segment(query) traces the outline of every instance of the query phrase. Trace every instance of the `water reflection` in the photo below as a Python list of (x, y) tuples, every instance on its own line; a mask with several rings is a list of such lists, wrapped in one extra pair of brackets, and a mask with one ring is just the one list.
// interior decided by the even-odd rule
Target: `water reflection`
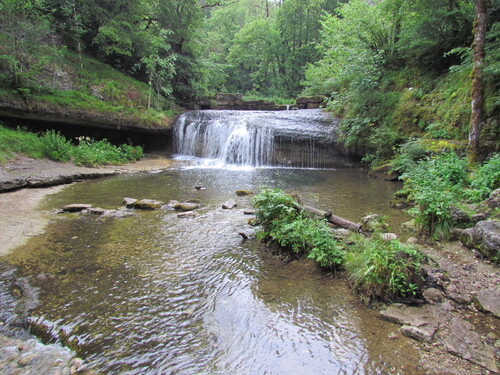
[[(81, 201), (110, 209), (119, 206), (124, 196), (165, 200), (201, 199), (202, 207), (195, 219), (180, 219), (171, 211), (138, 212), (134, 217), (106, 218), (75, 214), (54, 216), (47, 235), (36, 239), (10, 256), (9, 260), (41, 288), (41, 305), (32, 314), (30, 319), (46, 325), (50, 334), (76, 349), (85, 358), (88, 368), (106, 373), (151, 374), (375, 374), (406, 366), (404, 373), (411, 373), (414, 354), (404, 338), (391, 342), (386, 336), (396, 328), (375, 318), (375, 313), (360, 307), (342, 282), (307, 262), (285, 263), (262, 250), (256, 241), (242, 242), (237, 233), (241, 230), (250, 231), (243, 210), (251, 206), (249, 197), (238, 198), (238, 209), (222, 210), (221, 203), (234, 196), (235, 189), (255, 190), (264, 185), (300, 192), (306, 201), (323, 208), (333, 208), (337, 214), (355, 220), (367, 212), (388, 213), (388, 201), (397, 186), (366, 178), (362, 172), (351, 170), (330, 171), (259, 169), (248, 172), (206, 169), (180, 169), (158, 174), (140, 174), (77, 184), (52, 197), (47, 209)], [(207, 189), (199, 191), (192, 188), (200, 183)]]

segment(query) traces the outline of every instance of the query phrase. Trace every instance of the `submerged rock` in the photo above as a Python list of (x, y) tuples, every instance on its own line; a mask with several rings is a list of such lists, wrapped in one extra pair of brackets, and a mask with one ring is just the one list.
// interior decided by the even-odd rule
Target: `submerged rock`
[(238, 206), (236, 201), (231, 199), (222, 204), (222, 208), (225, 209), (232, 209)]
[(191, 211), (200, 208), (200, 205), (196, 203), (191, 203), (186, 202), (182, 203), (177, 203), (172, 206), (175, 210), (180, 211)]
[(87, 210), (88, 213), (99, 216), (104, 215), (109, 213), (109, 210), (98, 207), (92, 207)]
[(254, 192), (247, 190), (236, 190), (235, 194), (240, 197), (242, 196), (246, 196), (254, 194), (252, 193)]
[(161, 201), (149, 199), (144, 199), (137, 201), (133, 206), (135, 209), (150, 210), (160, 209), (163, 204), (163, 202)]
[(196, 217), (196, 215), (194, 211), (187, 211), (185, 212), (184, 212), (177, 214), (177, 217), (182, 218), (192, 218)]
[(84, 210), (90, 209), (93, 206), (89, 204), (71, 204), (63, 207), (63, 211), (66, 212), (80, 212)]

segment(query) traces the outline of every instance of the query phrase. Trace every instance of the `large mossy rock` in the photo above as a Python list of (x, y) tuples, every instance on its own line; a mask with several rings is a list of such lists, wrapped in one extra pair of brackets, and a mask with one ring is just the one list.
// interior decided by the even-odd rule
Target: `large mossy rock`
[(500, 220), (487, 220), (478, 222), (473, 228), (469, 228), (461, 232), (460, 236), (460, 240), (463, 244), (465, 246), (471, 249), (477, 249), (484, 255), (490, 259), (498, 259), (500, 246)]

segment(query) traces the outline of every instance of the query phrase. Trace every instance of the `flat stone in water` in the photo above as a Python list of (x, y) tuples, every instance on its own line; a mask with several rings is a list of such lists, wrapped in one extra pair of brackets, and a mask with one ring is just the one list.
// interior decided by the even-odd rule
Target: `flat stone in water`
[(177, 203), (173, 205), (173, 208), (178, 211), (191, 211), (200, 208), (200, 205), (196, 203), (191, 203), (186, 202), (182, 203)]
[(71, 204), (63, 207), (63, 211), (66, 212), (80, 212), (84, 210), (88, 209), (92, 207), (92, 205), (88, 204)]
[(134, 208), (138, 209), (149, 210), (160, 209), (163, 204), (163, 202), (161, 201), (149, 199), (143, 199), (138, 201), (134, 204)]

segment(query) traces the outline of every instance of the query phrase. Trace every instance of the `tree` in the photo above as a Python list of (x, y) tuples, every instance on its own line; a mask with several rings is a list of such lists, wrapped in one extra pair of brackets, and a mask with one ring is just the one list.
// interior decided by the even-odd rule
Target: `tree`
[(487, 0), (475, 0), (474, 40), (473, 45), (472, 93), (471, 110), (471, 119), (469, 136), (468, 153), (469, 164), (473, 165), (477, 164), (479, 157), (479, 145), (480, 131), (484, 116), (484, 95), (483, 72), (483, 66), (485, 55), (485, 40), (487, 25)]
[(51, 38), (50, 17), (46, 15), (43, 0), (3, 0), (0, 4), (0, 14), (2, 14), (0, 21), (0, 81), (4, 81), (8, 87), (16, 90), (21, 94), (28, 94), (33, 90), (41, 87), (45, 79), (44, 70), (58, 58), (59, 50), (46, 43)]

